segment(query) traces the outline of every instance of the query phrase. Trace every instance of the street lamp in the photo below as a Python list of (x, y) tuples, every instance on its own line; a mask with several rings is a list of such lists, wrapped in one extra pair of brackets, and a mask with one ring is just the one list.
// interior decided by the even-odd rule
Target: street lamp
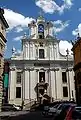
[(69, 74), (69, 70), (68, 66), (69, 68), (68, 63), (68, 61), (69, 51), (67, 47), (66, 54), (67, 52), (66, 58), (67, 56), (67, 71), (68, 79), (69, 91), (69, 100), (71, 100), (70, 87), (70, 83)]

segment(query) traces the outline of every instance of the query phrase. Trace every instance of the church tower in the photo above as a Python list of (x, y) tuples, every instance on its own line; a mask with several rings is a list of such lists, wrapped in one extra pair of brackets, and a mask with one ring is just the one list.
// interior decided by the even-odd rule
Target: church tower
[[(30, 36), (33, 38), (31, 39), (45, 39), (49, 34), (52, 38), (53, 36), (53, 26), (52, 22), (46, 21), (48, 22), (46, 22), (44, 17), (42, 16), (40, 16), (38, 17), (36, 22), (34, 21), (31, 22), (31, 24), (29, 24), (30, 32), (31, 30)], [(32, 37), (32, 36), (33, 36), (34, 37)]]

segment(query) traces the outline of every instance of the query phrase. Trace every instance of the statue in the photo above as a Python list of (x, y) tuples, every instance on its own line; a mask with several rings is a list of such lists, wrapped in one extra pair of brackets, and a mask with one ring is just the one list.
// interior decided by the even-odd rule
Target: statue
[(45, 88), (44, 93), (45, 94), (47, 94), (47, 90)]
[(45, 82), (44, 81), (42, 76), (41, 82)]

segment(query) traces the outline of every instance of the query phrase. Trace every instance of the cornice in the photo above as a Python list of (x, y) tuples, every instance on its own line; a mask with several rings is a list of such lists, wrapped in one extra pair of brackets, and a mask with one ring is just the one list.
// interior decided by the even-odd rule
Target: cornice
[(7, 29), (9, 26), (3, 15), (4, 13), (4, 11), (1, 7), (0, 10), (0, 18)]
[(5, 43), (7, 42), (7, 41), (1, 32), (0, 31), (0, 36)]
[(10, 68), (9, 71), (15, 71), (17, 69), (15, 68)]

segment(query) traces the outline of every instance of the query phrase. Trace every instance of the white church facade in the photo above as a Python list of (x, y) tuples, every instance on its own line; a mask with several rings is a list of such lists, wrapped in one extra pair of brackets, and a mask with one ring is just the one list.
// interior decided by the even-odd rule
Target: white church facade
[(73, 58), (68, 54), (68, 50), (67, 52), (67, 56), (62, 55), (60, 52), (59, 48), (59, 44), (60, 40), (53, 36), (53, 25), (51, 21), (47, 21), (41, 16), (39, 16), (36, 21), (37, 22), (33, 21), (29, 25), (30, 33), (30, 37), (27, 37), (25, 33), (21, 41), (22, 47), (22, 52), (19, 54), (15, 53), (15, 51), (13, 48), (13, 54), (10, 60), (9, 59), (10, 64), (9, 79), (8, 98), (9, 103), (20, 104), (21, 104), (23, 100), (25, 105), (31, 101), (39, 101), (43, 102), (45, 100), (53, 101), (62, 100), (70, 100), (74, 98), (75, 100), (75, 88), (74, 81), (73, 62)]

